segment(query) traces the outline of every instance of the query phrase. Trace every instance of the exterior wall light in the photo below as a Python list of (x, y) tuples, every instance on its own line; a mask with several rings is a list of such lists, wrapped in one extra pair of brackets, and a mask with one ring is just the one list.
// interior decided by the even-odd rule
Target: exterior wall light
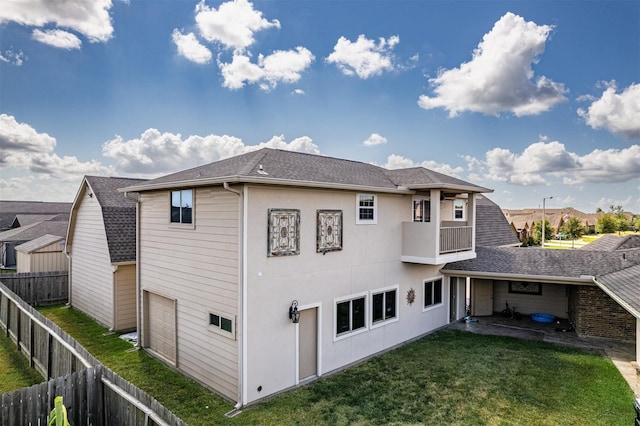
[(300, 316), (300, 312), (298, 310), (298, 302), (297, 300), (293, 300), (289, 309), (289, 319), (295, 324), (299, 323)]

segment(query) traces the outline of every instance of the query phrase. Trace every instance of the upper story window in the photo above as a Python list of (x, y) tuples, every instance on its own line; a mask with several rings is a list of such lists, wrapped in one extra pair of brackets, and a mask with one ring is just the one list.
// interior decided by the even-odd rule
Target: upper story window
[(193, 192), (192, 188), (187, 190), (179, 190), (171, 192), (171, 217), (170, 219), (171, 223), (193, 224)]
[(430, 216), (431, 212), (430, 203), (430, 199), (413, 199), (413, 222), (430, 222)]
[(465, 201), (463, 200), (454, 200), (454, 220), (458, 220), (463, 221), (465, 220)]
[(377, 199), (376, 195), (370, 194), (357, 194), (357, 209), (356, 224), (377, 224)]

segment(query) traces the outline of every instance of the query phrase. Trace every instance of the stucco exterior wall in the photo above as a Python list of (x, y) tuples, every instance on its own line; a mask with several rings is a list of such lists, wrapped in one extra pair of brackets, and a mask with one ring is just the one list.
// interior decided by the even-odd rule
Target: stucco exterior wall
[[(251, 186), (247, 190), (247, 203), (250, 214), (247, 236), (247, 353), (246, 398), (250, 402), (297, 384), (299, 326), (292, 324), (287, 315), (292, 300), (297, 300), (301, 308), (314, 305), (319, 311), (318, 374), (326, 374), (445, 325), (448, 321), (449, 288), (443, 278), (443, 303), (423, 310), (423, 280), (442, 277), (438, 272), (439, 266), (404, 263), (400, 261), (402, 242), (401, 222), (412, 220), (411, 196), (377, 194), (377, 224), (356, 224), (356, 192), (324, 190), (272, 188)], [(269, 208), (300, 209), (300, 255), (267, 257), (267, 213)], [(318, 209), (343, 210), (343, 250), (325, 253), (316, 253), (316, 217)], [(336, 336), (336, 300), (355, 295), (366, 295), (367, 324), (365, 329), (346, 336)], [(371, 296), (373, 291), (397, 286), (398, 310), (396, 320), (375, 327), (371, 323)], [(411, 306), (406, 301), (406, 293), (413, 288), (417, 297)]]

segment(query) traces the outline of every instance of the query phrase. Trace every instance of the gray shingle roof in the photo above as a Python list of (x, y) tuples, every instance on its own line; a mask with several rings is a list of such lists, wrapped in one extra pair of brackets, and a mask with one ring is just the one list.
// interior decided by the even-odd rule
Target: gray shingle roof
[(293, 185), (300, 185), (305, 182), (323, 185), (341, 185), (347, 187), (368, 187), (383, 190), (394, 190), (401, 186), (410, 187), (416, 185), (424, 187), (460, 186), (474, 192), (489, 192), (489, 190), (470, 183), (422, 168), (404, 170), (389, 170), (370, 164), (349, 160), (311, 154), (266, 148), (172, 174), (148, 181), (143, 185), (134, 186), (132, 190), (142, 190), (162, 187), (198, 184), (198, 181), (207, 184), (217, 179), (235, 182), (262, 180), (266, 183), (278, 181)]
[(136, 261), (136, 203), (117, 191), (120, 188), (145, 182), (145, 179), (139, 179), (111, 177), (86, 176), (86, 181), (101, 206), (111, 263)]
[(634, 235), (620, 236), (608, 234), (602, 236), (594, 241), (581, 247), (580, 250), (616, 251), (640, 248), (640, 235)]
[(485, 196), (477, 196), (476, 211), (476, 246), (492, 247), (520, 245), (521, 244), (516, 234), (504, 215), (500, 207)]
[(5, 231), (0, 233), (0, 241), (5, 242), (13, 241), (16, 242), (24, 242), (33, 240), (47, 234), (65, 237), (67, 232), (68, 221), (45, 221)]
[(62, 202), (19, 201), (10, 201), (0, 200), (0, 230), (9, 229), (15, 218), (19, 214), (29, 214), (52, 215), (60, 213), (69, 213), (71, 209), (72, 203)]
[(636, 311), (633, 315), (640, 316), (640, 265), (635, 265), (612, 273), (597, 277), (598, 283), (614, 294)]
[(583, 276), (594, 276), (605, 275), (635, 264), (640, 264), (640, 250), (630, 250), (624, 253), (614, 252), (571, 250), (554, 250), (531, 247), (476, 247), (477, 258), (473, 259), (449, 263), (442, 268), (443, 272), (454, 273), (458, 271), (476, 272), (484, 274), (494, 274), (498, 276), (519, 275), (544, 278), (549, 277), (559, 277), (569, 279), (579, 279)]

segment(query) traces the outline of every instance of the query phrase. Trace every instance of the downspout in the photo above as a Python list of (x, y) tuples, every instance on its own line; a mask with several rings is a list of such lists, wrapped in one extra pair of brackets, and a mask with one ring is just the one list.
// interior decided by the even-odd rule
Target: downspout
[[(245, 202), (246, 204), (246, 185), (242, 191), (231, 188), (228, 182), (223, 182), (223, 187), (225, 190), (238, 195), (241, 207), (241, 213), (242, 221), (240, 241), (241, 247), (238, 254), (240, 258), (238, 270), (240, 275), (239, 280), (239, 309), (241, 310), (242, 324), (242, 333), (239, 340), (240, 344), (238, 358), (239, 367), (238, 388), (239, 389), (237, 402), (234, 407), (234, 411), (238, 410), (244, 405), (244, 401), (246, 397), (245, 384), (245, 367), (246, 359), (245, 350), (247, 342), (246, 340), (247, 320), (246, 307), (247, 303), (246, 298), (246, 266), (245, 262), (246, 256), (246, 229), (247, 223)], [(228, 415), (233, 415), (229, 412)]]
[(139, 193), (134, 192), (135, 196), (131, 197), (129, 192), (124, 191), (124, 197), (136, 203), (136, 277), (135, 275), (136, 283), (136, 331), (137, 335), (135, 349), (141, 349), (141, 315), (140, 292), (140, 243), (139, 245), (140, 239), (140, 197)]
[(66, 306), (70, 307), (71, 305), (72, 279), (72, 259), (71, 254), (67, 251), (68, 247), (68, 246), (65, 242), (65, 246), (64, 253), (68, 260), (68, 300)]

